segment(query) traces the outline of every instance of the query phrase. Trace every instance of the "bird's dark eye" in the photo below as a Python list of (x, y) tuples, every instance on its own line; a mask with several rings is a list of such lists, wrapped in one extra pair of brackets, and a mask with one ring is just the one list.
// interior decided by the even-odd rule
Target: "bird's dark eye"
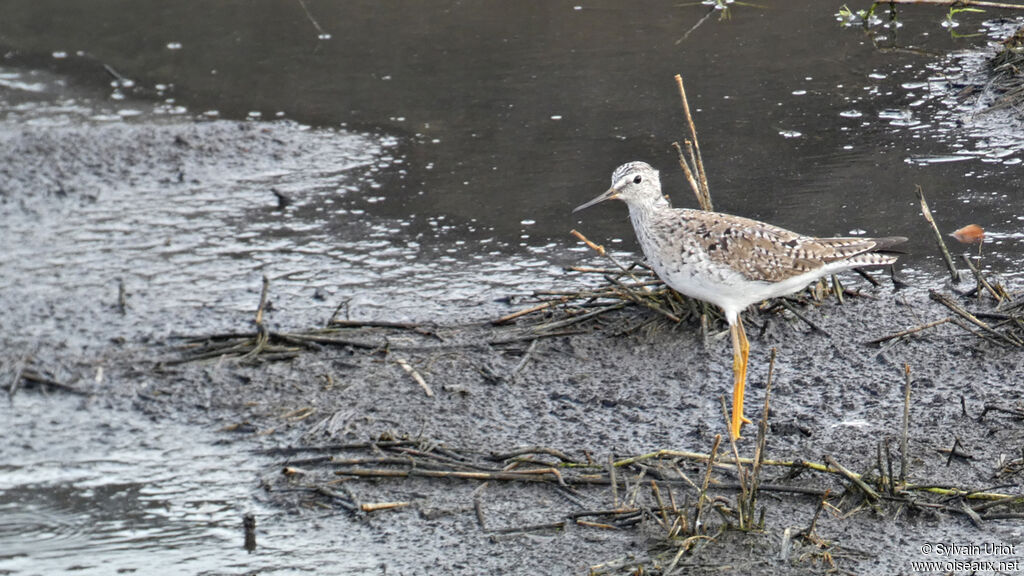
[(637, 175), (633, 180), (634, 184), (639, 184), (641, 183), (643, 179), (641, 175)]

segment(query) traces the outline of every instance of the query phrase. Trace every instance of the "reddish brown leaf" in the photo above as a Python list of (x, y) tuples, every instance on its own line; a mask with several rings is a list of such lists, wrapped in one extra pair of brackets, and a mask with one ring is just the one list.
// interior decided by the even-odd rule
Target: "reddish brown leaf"
[(976, 243), (983, 241), (984, 235), (984, 229), (976, 224), (970, 224), (953, 232), (951, 235), (960, 242), (965, 244)]

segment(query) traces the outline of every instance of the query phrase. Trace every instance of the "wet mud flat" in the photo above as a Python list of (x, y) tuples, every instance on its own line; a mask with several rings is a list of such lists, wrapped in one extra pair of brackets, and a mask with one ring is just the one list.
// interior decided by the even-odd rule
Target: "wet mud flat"
[[(776, 350), (757, 495), (741, 531), (742, 500), (750, 495), (758, 425), (747, 426), (735, 450), (729, 445), (720, 401), (731, 385), (728, 340), (712, 329), (706, 343), (693, 322), (675, 324), (648, 308), (626, 307), (568, 323), (554, 311), (524, 315), (497, 327), (487, 320), (402, 322), (339, 320), (331, 327), (290, 333), (273, 330), (274, 311), (263, 318), (267, 340), (261, 344), (256, 327), (153, 348), (133, 360), (114, 361), (109, 379), (127, 386), (112, 393), (150, 416), (209, 423), (238, 451), (255, 451), (275, 462), (261, 473), (261, 497), (309, 528), (301, 537), (317, 538), (317, 526), (352, 527), (341, 538), (386, 573), (611, 573), (722, 573), (888, 573), (911, 570), (917, 560), (1019, 562), (1021, 541), (1022, 409), (1017, 388), (1024, 371), (1019, 348), (979, 338), (949, 323), (873, 346), (866, 343), (948, 313), (921, 288), (862, 287), (863, 296), (796, 309), (818, 329), (787, 313), (751, 314), (752, 349), (747, 415), (760, 420), (772, 347)], [(934, 557), (921, 550), (938, 545), (991, 545), (993, 551)], [(261, 529), (286, 520), (280, 515), (257, 517), (257, 543)], [(128, 386), (144, 365), (146, 386)], [(707, 456), (716, 445), (715, 465), (708, 471)], [(223, 353), (203, 358), (217, 346)]]

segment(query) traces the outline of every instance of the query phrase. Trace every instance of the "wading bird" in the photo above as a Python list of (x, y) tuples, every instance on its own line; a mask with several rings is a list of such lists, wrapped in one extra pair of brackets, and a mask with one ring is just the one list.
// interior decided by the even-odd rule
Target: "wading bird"
[(742, 415), (749, 346), (740, 315), (749, 305), (771, 298), (795, 293), (823, 276), (854, 268), (893, 264), (897, 257), (884, 251), (907, 240), (903, 237), (869, 238), (818, 238), (802, 235), (762, 222), (733, 215), (699, 210), (672, 208), (663, 195), (658, 172), (645, 162), (636, 161), (619, 166), (612, 175), (612, 186), (606, 192), (573, 210), (575, 212), (609, 199), (619, 199), (627, 204), (635, 233), (650, 266), (668, 286), (684, 295), (711, 303), (721, 308), (729, 325), (733, 349), (734, 384), (730, 432), (738, 439), (742, 423), (751, 423)]

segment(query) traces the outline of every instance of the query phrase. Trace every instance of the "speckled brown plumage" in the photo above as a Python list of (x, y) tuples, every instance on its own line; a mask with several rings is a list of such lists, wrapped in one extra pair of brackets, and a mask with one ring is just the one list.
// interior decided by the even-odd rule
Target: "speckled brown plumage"
[(647, 225), (650, 229), (645, 235), (649, 242), (668, 247), (677, 244), (682, 253), (679, 258), (693, 257), (692, 251), (704, 252), (710, 261), (736, 270), (749, 280), (768, 282), (776, 282), (817, 270), (830, 263), (845, 261), (852, 267), (885, 265), (895, 262), (895, 256), (876, 253), (904, 240), (900, 238), (816, 238), (798, 234), (763, 222), (732, 215), (697, 210), (668, 208), (657, 211), (650, 215)]

